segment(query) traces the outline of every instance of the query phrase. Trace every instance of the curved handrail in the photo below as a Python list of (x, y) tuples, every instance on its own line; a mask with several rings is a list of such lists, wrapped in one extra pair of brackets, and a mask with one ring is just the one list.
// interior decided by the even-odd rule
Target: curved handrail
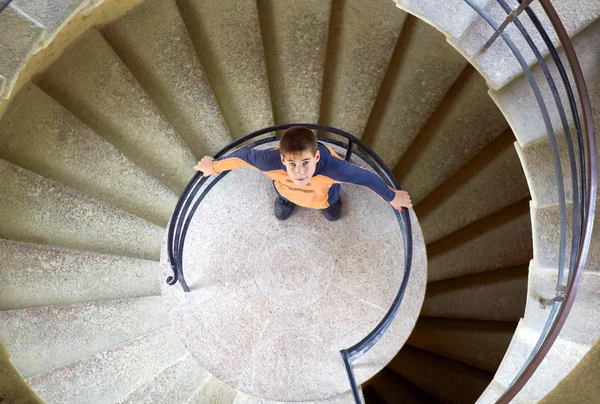
[[(200, 196), (196, 198), (198, 193), (208, 181), (208, 177), (202, 177), (200, 173), (196, 173), (187, 185), (178, 201), (169, 226), (167, 246), (170, 265), (173, 271), (173, 275), (167, 278), (167, 284), (172, 285), (179, 282), (185, 292), (189, 292), (189, 288), (183, 276), (183, 249), (188, 228), (194, 213), (205, 196), (228, 172), (220, 174), (207, 185)], [(404, 253), (404, 269), (403, 278), (397, 294), (389, 310), (380, 322), (371, 332), (355, 345), (340, 352), (346, 367), (353, 395), (357, 403), (361, 403), (359, 392), (352, 366), (352, 362), (367, 352), (384, 334), (390, 326), (398, 312), (407, 287), (412, 265), (412, 227), (408, 209), (403, 209), (401, 213), (394, 210), (403, 235)], [(336, 134), (348, 140), (347, 145), (334, 139), (320, 138), (320, 141), (347, 148), (345, 159), (349, 160), (353, 153), (368, 163), (389, 186), (396, 189), (401, 189), (390, 169), (376, 153), (359, 139), (340, 129), (321, 125), (300, 123), (271, 126), (251, 133), (231, 143), (215, 154), (214, 158), (222, 157), (239, 146), (254, 139), (259, 136), (278, 131), (287, 129), (293, 126), (304, 126), (311, 129)], [(269, 137), (244, 146), (250, 148), (277, 140), (277, 137)], [(363, 150), (364, 154), (354, 149), (356, 146)]]
[[(596, 149), (593, 122), (590, 103), (582, 72), (571, 42), (565, 29), (549, 0), (540, 0), (541, 5), (552, 24), (565, 50), (580, 98), (587, 136), (585, 145), (577, 108), (571, 85), (559, 55), (533, 10), (528, 6), (523, 8), (542, 37), (557, 67), (566, 91), (575, 126), (579, 152), (576, 156), (565, 111), (553, 78), (539, 50), (515, 14), (505, 0), (496, 0), (509, 16), (502, 26), (506, 27), (506, 21), (513, 21), (533, 52), (543, 72), (554, 99), (566, 138), (571, 175), (573, 207), (572, 211), (573, 219), (572, 238), (568, 280), (564, 286), (564, 273), (566, 241), (566, 199), (564, 190), (562, 169), (556, 139), (547, 108), (535, 79), (523, 57), (510, 38), (490, 16), (472, 0), (463, 0), (483, 18), (495, 31), (495, 36), (501, 36), (519, 62), (532, 88), (543, 118), (552, 152), (558, 189), (560, 217), (559, 269), (557, 278), (556, 297), (550, 300), (552, 308), (545, 325), (535, 346), (522, 368), (507, 389), (499, 399), (498, 403), (509, 403), (518, 393), (532, 376), (558, 336), (573, 304), (589, 248), (594, 217), (596, 188)], [(522, 7), (526, 0), (518, 0)]]
[(6, 8), (9, 6), (12, 1), (13, 0), (0, 0), (0, 13)]

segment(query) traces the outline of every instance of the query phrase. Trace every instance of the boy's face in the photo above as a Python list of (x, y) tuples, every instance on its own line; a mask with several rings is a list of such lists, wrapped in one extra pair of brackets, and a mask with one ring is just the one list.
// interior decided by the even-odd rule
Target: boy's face
[(320, 153), (318, 149), (314, 156), (310, 150), (304, 150), (301, 154), (289, 155), (287, 158), (281, 155), (281, 162), (285, 165), (287, 173), (295, 185), (302, 186), (307, 185), (310, 179), (314, 174), (316, 170), (317, 164), (320, 159)]

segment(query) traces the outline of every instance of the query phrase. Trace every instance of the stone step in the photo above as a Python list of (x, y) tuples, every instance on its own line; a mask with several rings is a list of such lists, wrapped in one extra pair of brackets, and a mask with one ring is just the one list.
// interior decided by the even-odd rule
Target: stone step
[(212, 155), (232, 141), (229, 132), (207, 78), (197, 57), (186, 27), (174, 0), (153, 0), (145, 2), (114, 23), (102, 29), (102, 34), (128, 68), (144, 88), (178, 134), (198, 158), (208, 154)]
[(193, 175), (196, 159), (168, 123), (143, 89), (98, 31), (92, 29), (86, 34), (44, 72), (38, 80), (38, 85), (96, 132), (111, 143), (130, 159), (145, 170), (172, 191), (179, 194)]
[(82, 193), (138, 216), (161, 226), (166, 226), (177, 201), (175, 195), (156, 180), (126, 158), (116, 149), (35, 85), (28, 83), (15, 97), (0, 124), (0, 158), (54, 180)]
[(528, 269), (527, 265), (485, 272), (429, 283), (420, 316), (493, 321), (517, 322), (523, 315), (527, 293), (527, 279)]
[(321, 91), (323, 87), (323, 75), (328, 41), (331, 0), (304, 0), (285, 3), (274, 0), (258, 0), (257, 4), (260, 20), (273, 108), (274, 119), (276, 124), (299, 122), (314, 123), (318, 122), (321, 100)]
[[(533, 239), (534, 263), (536, 268), (557, 270), (559, 261), (560, 219), (560, 211), (557, 205), (538, 208), (532, 206), (531, 210), (531, 214), (533, 226)], [(585, 270), (600, 273), (600, 250), (593, 247), (600, 244), (600, 234), (596, 231), (592, 233), (590, 248), (586, 261)], [(571, 251), (572, 235), (572, 205), (567, 203), (566, 208), (567, 215), (566, 220), (566, 258), (565, 271), (568, 271)], [(600, 217), (594, 216), (594, 229), (597, 229), (600, 224)]]
[[(574, 303), (567, 319), (561, 331), (560, 336), (563, 340), (587, 346), (591, 346), (600, 335), (600, 300), (598, 296), (600, 289), (600, 272), (589, 272), (585, 271), (581, 278)], [(557, 274), (556, 268), (551, 270), (538, 268), (532, 265), (529, 272), (528, 295), (523, 325), (534, 330), (542, 330), (552, 308), (542, 306), (541, 301), (545, 299), (551, 299), (556, 296)]]
[(147, 297), (69, 305), (5, 311), (0, 312), (0, 336), (11, 353), (11, 361), (22, 377), (26, 378), (46, 372), (86, 358), (149, 333), (168, 326), (169, 322), (160, 296)]
[(422, 390), (395, 372), (387, 368), (385, 368), (374, 377), (370, 385), (384, 401), (382, 402), (389, 404), (436, 404), (441, 402)]
[[(530, 85), (525, 76), (520, 76), (499, 91), (490, 91), (490, 95), (494, 100), (503, 113), (514, 132), (520, 145), (524, 147), (530, 143), (546, 138), (547, 134), (541, 113)], [(592, 105), (598, 105), (600, 101), (600, 78), (598, 77), (597, 56), (600, 52), (600, 21), (596, 21), (572, 39), (573, 45), (584, 76), (589, 97)], [(536, 65), (532, 70), (533, 75), (539, 86), (550, 115), (553, 127), (557, 134), (564, 133), (556, 105), (540, 65)], [(546, 58), (546, 62), (558, 89), (572, 133), (575, 133), (573, 120), (567, 96), (559, 74), (551, 58)], [(580, 116), (582, 111), (571, 71), (563, 49), (558, 52), (564, 65), (574, 92)], [(572, 15), (583, 22), (587, 20), (591, 15), (579, 14), (578, 7), (573, 9)], [(591, 7), (599, 8), (594, 0), (578, 2), (583, 7)], [(593, 112), (595, 122), (599, 122), (599, 113), (597, 107)]]
[(484, 149), (486, 145), (502, 134), (508, 127), (505, 119), (487, 93), (487, 87), (482, 77), (472, 68), (468, 66), (454, 84), (421, 131), (394, 169), (394, 173), (404, 188), (410, 191), (413, 202), (417, 204), (467, 162)]
[(8, 353), (3, 346), (0, 340), (0, 398), (5, 402), (12, 404), (44, 404), (35, 394), (24, 381), (21, 376), (12, 365), (8, 357)]
[(428, 261), (428, 281), (431, 282), (479, 272), (492, 270), (526, 264), (530, 261), (533, 255), (532, 242), (532, 229), (531, 225), (529, 201), (523, 200), (445, 237), (427, 245)]
[(369, 119), (363, 138), (390, 167), (394, 167), (423, 127), (446, 93), (459, 76), (468, 62), (446, 42), (444, 36), (426, 23), (410, 15), (406, 21), (398, 44), (391, 61)]
[(387, 367), (399, 374), (424, 391), (432, 395), (444, 403), (473, 403), (485, 389), (492, 379), (492, 374), (476, 368), (414, 348), (405, 346)]
[(97, 301), (149, 296), (160, 294), (160, 282), (157, 262), (112, 255), (66, 249), (36, 244), (30, 244), (0, 239), (0, 310), (13, 310), (37, 307), (54, 306)]
[[(507, 389), (507, 387), (499, 383), (495, 380), (493, 380), (479, 398), (476, 403), (479, 404), (496, 404), (499, 398)], [(531, 401), (521, 397), (516, 397), (511, 400), (511, 404), (535, 404)]]
[(412, 0), (394, 0), (398, 7), (428, 23), (444, 34), (448, 38), (455, 38), (460, 36), (478, 16), (463, 0), (447, 0), (443, 2), (434, 1)]
[(132, 391), (142, 386), (177, 360), (185, 352), (185, 348), (174, 331), (169, 327), (152, 333), (135, 340), (123, 344), (66, 366), (27, 379), (25, 380), (44, 402), (65, 402), (98, 404), (103, 403), (113, 403)]
[(211, 375), (206, 378), (203, 382), (201, 382), (194, 394), (184, 403), (188, 404), (215, 404), (219, 403), (226, 404), (234, 403), (238, 394), (238, 391)]
[[(507, 45), (502, 38), (498, 38), (488, 50), (482, 51), (483, 46), (495, 31), (483, 18), (476, 18), (462, 35), (453, 41), (453, 46), (459, 48), (471, 64), (475, 66), (493, 89), (500, 89), (522, 73), (523, 69)], [(600, 4), (592, 0), (579, 1), (575, 0), (564, 0), (552, 2), (570, 38), (574, 36), (600, 17)], [(522, 54), (526, 62), (530, 66), (537, 63), (535, 55), (513, 22), (505, 30)], [(550, 52), (526, 13), (521, 13), (519, 20), (533, 39), (543, 57)], [(559, 45), (558, 38), (551, 24), (541, 6), (537, 1), (530, 6), (535, 12), (555, 46)], [(485, 0), (484, 8), (488, 14), (498, 25), (507, 18), (507, 14), (497, 1)], [(506, 1), (513, 10), (520, 4), (515, 0), (509, 0)]]
[(53, 245), (67, 248), (88, 250), (145, 259), (158, 260), (161, 242), (164, 235), (164, 229), (132, 215), (103, 204), (50, 180), (0, 159), (0, 176), (3, 180), (0, 190), (0, 237), (18, 241)]
[(514, 138), (511, 132), (507, 131), (495, 139), (482, 150), (479, 154), (469, 161), (418, 204), (415, 209), (423, 229), (430, 239), (439, 239), (503, 209), (529, 196), (527, 184), (519, 159), (513, 145)]
[(118, 402), (119, 404), (154, 403), (185, 403), (195, 392), (199, 384), (200, 384), (211, 375), (198, 366), (197, 362), (187, 353), (143, 385), (129, 394)]
[[(291, 402), (275, 401), (246, 394), (240, 391), (235, 398), (234, 404), (292, 404), (290, 403), (299, 404), (356, 404), (352, 393), (350, 390), (343, 394), (337, 395), (324, 400), (312, 401), (295, 401)], [(359, 392), (361, 396), (362, 402), (365, 402), (362, 392), (359, 385)]]
[(332, 8), (332, 13), (320, 116), (318, 123), (343, 129), (360, 138), (364, 130), (396, 47), (407, 14), (395, 8), (390, 0), (348, 0)]
[(470, 365), (489, 372), (495, 372), (505, 353), (516, 327), (516, 323), (436, 318), (421, 316), (417, 322), (413, 331), (407, 342), (410, 346)]
[(255, 0), (177, 0), (182, 16), (188, 28), (191, 38), (230, 131), (232, 137), (238, 138), (252, 131), (272, 125), (273, 121), (272, 105), (269, 93), (269, 87), (258, 12)]
[(46, 31), (42, 40), (39, 46), (45, 46), (54, 39), (55, 36), (74, 15), (87, 7), (92, 0), (62, 0), (58, 1), (42, 0), (13, 0), (12, 4), (28, 15), (28, 16), (46, 27)]
[[(583, 345), (568, 341), (559, 336), (532, 377), (517, 396), (517, 400), (528, 402), (538, 402), (544, 397), (565, 377), (569, 374), (590, 349), (591, 345)], [(507, 352), (493, 379), (503, 386), (509, 386), (531, 353), (539, 337), (541, 330), (535, 330), (528, 327), (521, 322), (518, 326)]]
[(45, 27), (30, 17), (13, 4), (9, 4), (0, 15), (0, 38), (2, 38), (2, 52), (0, 52), (0, 99), (9, 97), (16, 82), (18, 75), (32, 54), (37, 50), (45, 32)]

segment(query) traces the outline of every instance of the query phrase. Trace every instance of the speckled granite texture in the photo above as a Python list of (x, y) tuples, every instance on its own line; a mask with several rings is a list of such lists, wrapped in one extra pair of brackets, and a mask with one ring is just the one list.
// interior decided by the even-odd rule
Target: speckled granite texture
[[(184, 249), (184, 273), (192, 292), (184, 294), (179, 286), (163, 285), (163, 297), (174, 326), (187, 348), (203, 367), (220, 380), (247, 394), (275, 401), (306, 401), (321, 400), (347, 392), (350, 386), (339, 351), (356, 343), (370, 332), (384, 316), (396, 296), (402, 280), (404, 255), (402, 237), (392, 207), (365, 188), (351, 185), (342, 185), (341, 195), (344, 205), (341, 218), (336, 222), (328, 222), (318, 210), (297, 208), (287, 221), (277, 221), (272, 212), (275, 193), (269, 179), (252, 170), (238, 170), (228, 174), (206, 197), (192, 220)], [(410, 280), (399, 314), (384, 337), (355, 364), (357, 380), (362, 383), (386, 365), (401, 348), (413, 328), (422, 304), (426, 278), (426, 261), (424, 243), (416, 218), (412, 213), (415, 252)], [(162, 276), (171, 274), (163, 248)]]

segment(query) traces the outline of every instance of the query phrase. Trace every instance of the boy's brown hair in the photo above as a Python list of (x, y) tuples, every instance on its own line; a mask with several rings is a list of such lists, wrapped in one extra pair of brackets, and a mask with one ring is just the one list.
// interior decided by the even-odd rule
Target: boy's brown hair
[(310, 151), (314, 155), (316, 154), (318, 145), (317, 142), (317, 138), (314, 132), (309, 128), (301, 126), (293, 126), (284, 131), (281, 137), (279, 146), (281, 155), (286, 159), (295, 155), (301, 154), (305, 151)]

